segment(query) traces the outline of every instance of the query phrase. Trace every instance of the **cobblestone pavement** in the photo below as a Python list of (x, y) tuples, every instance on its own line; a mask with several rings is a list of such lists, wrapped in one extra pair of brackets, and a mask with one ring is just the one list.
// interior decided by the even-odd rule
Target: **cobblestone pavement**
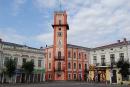
[(41, 83), (27, 84), (0, 84), (0, 87), (130, 87), (130, 86), (126, 85), (121, 85), (123, 86), (119, 85), (111, 85), (109, 84), (105, 85), (107, 84), (96, 83), (92, 83), (78, 82), (44, 82), (46, 83)]

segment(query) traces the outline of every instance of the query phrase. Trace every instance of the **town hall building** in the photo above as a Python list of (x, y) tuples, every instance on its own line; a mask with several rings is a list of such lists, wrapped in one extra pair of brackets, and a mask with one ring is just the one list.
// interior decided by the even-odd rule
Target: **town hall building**
[[(54, 22), (52, 25), (54, 33), (53, 40), (53, 45), (49, 46), (46, 47), (44, 51), (45, 51), (45, 67), (46, 71), (45, 78), (47, 81), (50, 80), (70, 80), (95, 81), (102, 82), (116, 83), (120, 83), (123, 81), (123, 77), (118, 73), (119, 71), (120, 70), (116, 67), (116, 63), (119, 59), (120, 58), (124, 58), (129, 61), (130, 61), (129, 56), (130, 58), (130, 41), (127, 41), (125, 37), (121, 43), (119, 39), (117, 43), (107, 44), (109, 45), (107, 45), (94, 48), (89, 48), (75, 45), (69, 44), (67, 42), (67, 31), (69, 30), (69, 26), (67, 22), (67, 15), (66, 11), (58, 11), (54, 13)], [(113, 63), (114, 61), (114, 65), (112, 67), (111, 63)], [(128, 78), (127, 80), (129, 80), (129, 75)]]
[(88, 63), (89, 53), (89, 48), (73, 45), (67, 43), (67, 31), (69, 30), (69, 26), (67, 22), (67, 15), (66, 11), (59, 11), (54, 13), (54, 24), (52, 26), (54, 30), (53, 45), (51, 46), (46, 47), (45, 52), (46, 53), (45, 57), (46, 65), (45, 63), (46, 71), (46, 80), (83, 80), (87, 79), (87, 77), (88, 71), (87, 73), (89, 62)]

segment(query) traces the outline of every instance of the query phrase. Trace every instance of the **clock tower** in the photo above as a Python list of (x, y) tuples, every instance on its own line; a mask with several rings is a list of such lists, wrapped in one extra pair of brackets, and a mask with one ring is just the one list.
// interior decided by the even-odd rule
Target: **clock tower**
[(58, 11), (60, 12), (55, 12), (54, 15), (54, 24), (52, 26), (54, 30), (54, 34), (53, 47), (53, 73), (54, 71), (53, 75), (53, 79), (56, 80), (67, 80), (67, 30), (69, 30), (69, 27), (67, 23), (67, 16), (66, 11)]

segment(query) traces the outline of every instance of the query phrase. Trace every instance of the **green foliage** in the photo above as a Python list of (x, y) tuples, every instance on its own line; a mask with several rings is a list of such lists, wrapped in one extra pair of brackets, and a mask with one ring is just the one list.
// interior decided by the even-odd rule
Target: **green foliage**
[(25, 73), (30, 74), (34, 71), (34, 65), (33, 61), (28, 61), (24, 63), (23, 62), (22, 68), (24, 69)]
[(5, 66), (6, 68), (5, 73), (11, 78), (15, 73), (16, 68), (16, 64), (15, 60), (11, 59), (9, 59), (5, 62)]
[(127, 61), (125, 61), (121, 59), (117, 62), (117, 66), (120, 70), (119, 69), (119, 74), (120, 72), (123, 77), (127, 77), (128, 74), (129, 76), (129, 71), (130, 63)]
[(87, 81), (89, 71), (86, 69), (84, 71), (84, 80)]

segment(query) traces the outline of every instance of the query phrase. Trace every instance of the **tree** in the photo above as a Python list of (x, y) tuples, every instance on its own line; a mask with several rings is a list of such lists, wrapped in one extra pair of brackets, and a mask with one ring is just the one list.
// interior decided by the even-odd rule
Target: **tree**
[(86, 82), (88, 78), (88, 74), (89, 72), (86, 68), (84, 71), (84, 79)]
[[(29, 76), (29, 80), (30, 82), (30, 76), (34, 70), (34, 65), (33, 61), (28, 61), (24, 63), (23, 63), (22, 67), (26, 74), (26, 78), (28, 78)], [(26, 80), (27, 80), (28, 79), (26, 79)]]
[(1, 78), (1, 83), (4, 83), (4, 79), (6, 79), (4, 77), (6, 72), (4, 68), (0, 70), (2, 71), (1, 72), (0, 75), (1, 73), (1, 77), (0, 80)]
[(119, 72), (122, 76), (122, 79), (128, 78), (126, 77), (128, 76), (130, 72), (129, 71), (130, 65), (129, 61), (126, 61), (122, 59), (120, 59), (117, 63), (117, 67), (119, 68)]
[(5, 72), (10, 79), (11, 82), (11, 79), (15, 73), (16, 67), (16, 63), (14, 59), (8, 59), (5, 63), (5, 69), (6, 67)]

